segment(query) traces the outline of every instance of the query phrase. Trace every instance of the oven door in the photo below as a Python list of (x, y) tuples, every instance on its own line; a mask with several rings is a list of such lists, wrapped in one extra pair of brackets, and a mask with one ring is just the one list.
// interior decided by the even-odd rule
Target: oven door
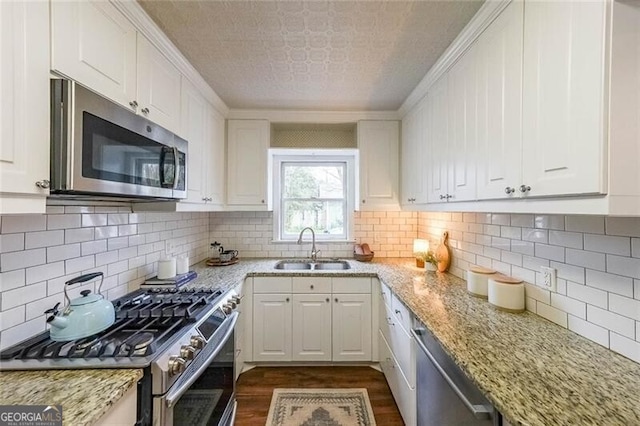
[(158, 426), (180, 426), (185, 425), (229, 426), (233, 425), (235, 414), (235, 385), (234, 364), (235, 358), (234, 329), (238, 314), (234, 312), (226, 319), (224, 329), (220, 329), (220, 337), (214, 336), (165, 395), (153, 397), (153, 425)]

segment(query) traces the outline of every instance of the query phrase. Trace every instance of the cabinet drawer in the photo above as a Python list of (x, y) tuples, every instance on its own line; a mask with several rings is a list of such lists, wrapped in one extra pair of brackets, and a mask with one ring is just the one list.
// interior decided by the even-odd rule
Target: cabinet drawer
[(413, 337), (405, 330), (401, 326), (398, 321), (397, 317), (393, 315), (388, 306), (382, 305), (379, 311), (379, 323), (380, 331), (388, 343), (400, 369), (401, 369), (407, 380), (413, 386), (415, 383), (415, 354), (413, 344)]
[(292, 281), (293, 287), (293, 293), (331, 293), (332, 286), (331, 277), (293, 277)]
[(411, 327), (411, 317), (409, 309), (405, 306), (395, 294), (392, 294), (390, 307), (393, 313), (397, 320), (402, 326), (404, 328), (405, 332), (410, 333)]
[(381, 282), (379, 282), (380, 286), (380, 289), (381, 297), (383, 301), (387, 306), (391, 306), (392, 305), (391, 298), (392, 293), (388, 286), (387, 286)]
[(258, 294), (269, 293), (292, 293), (292, 277), (253, 277), (253, 292)]
[(379, 350), (381, 368), (384, 374), (400, 412), (406, 425), (412, 426), (416, 425), (416, 394), (415, 387), (410, 385), (407, 381), (398, 365), (397, 359), (396, 361), (387, 342), (381, 333), (379, 337), (380, 345), (380, 352)]
[(337, 277), (332, 279), (332, 293), (336, 294), (351, 293), (358, 293), (362, 294), (371, 293), (371, 278), (367, 278), (361, 277), (355, 278)]

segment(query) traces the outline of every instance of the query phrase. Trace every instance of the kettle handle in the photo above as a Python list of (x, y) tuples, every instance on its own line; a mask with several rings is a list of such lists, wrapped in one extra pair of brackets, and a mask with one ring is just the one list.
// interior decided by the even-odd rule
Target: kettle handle
[(67, 307), (70, 305), (70, 300), (67, 293), (67, 287), (74, 284), (86, 282), (101, 276), (101, 280), (96, 294), (101, 294), (101, 288), (104, 278), (103, 272), (94, 272), (77, 277), (65, 282), (64, 289), (65, 303)]

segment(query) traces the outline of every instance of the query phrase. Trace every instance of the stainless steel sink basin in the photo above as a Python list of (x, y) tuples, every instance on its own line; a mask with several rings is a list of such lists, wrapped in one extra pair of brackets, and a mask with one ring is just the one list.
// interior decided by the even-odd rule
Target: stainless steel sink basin
[(343, 270), (350, 269), (349, 263), (345, 261), (332, 260), (312, 262), (311, 261), (291, 260), (282, 260), (275, 264), (274, 268), (280, 270)]

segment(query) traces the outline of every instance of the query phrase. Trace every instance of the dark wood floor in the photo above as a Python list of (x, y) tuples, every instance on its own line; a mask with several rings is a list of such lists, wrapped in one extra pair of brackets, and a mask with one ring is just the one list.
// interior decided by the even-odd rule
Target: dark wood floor
[(370, 399), (377, 425), (386, 426), (403, 425), (401, 417), (386, 381), (382, 373), (368, 367), (259, 367), (240, 375), (237, 386), (237, 399), (238, 405), (235, 426), (252, 426), (265, 425), (274, 388), (366, 388)]

